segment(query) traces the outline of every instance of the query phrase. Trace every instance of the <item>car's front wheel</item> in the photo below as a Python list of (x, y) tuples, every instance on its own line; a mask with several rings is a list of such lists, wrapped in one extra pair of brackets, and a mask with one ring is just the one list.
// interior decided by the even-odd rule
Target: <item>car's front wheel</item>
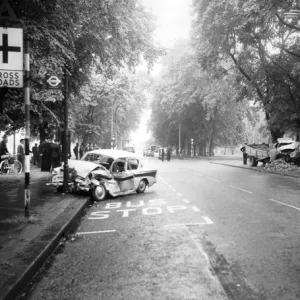
[(138, 192), (136, 193), (144, 193), (146, 189), (147, 184), (145, 179), (142, 179), (139, 183), (138, 187), (136, 191)]
[(101, 201), (105, 200), (107, 192), (105, 187), (103, 183), (100, 183), (100, 185), (95, 186), (92, 191), (92, 199), (95, 201)]

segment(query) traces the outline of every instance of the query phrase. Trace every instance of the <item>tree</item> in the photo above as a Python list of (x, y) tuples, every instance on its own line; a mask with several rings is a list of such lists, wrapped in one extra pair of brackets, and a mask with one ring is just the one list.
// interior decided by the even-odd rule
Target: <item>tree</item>
[[(293, 8), (297, 8), (294, 1), (261, 0), (250, 0), (212, 1), (202, 0), (193, 2), (195, 17), (193, 28), (193, 36), (195, 48), (203, 69), (220, 76), (225, 73), (232, 72), (232, 66), (236, 69), (236, 81), (241, 83), (244, 87), (243, 98), (261, 102), (266, 112), (266, 118), (274, 141), (283, 134), (283, 129), (292, 128), (298, 132), (300, 128), (299, 91), (297, 76), (299, 67), (298, 59), (299, 40), (293, 34), (299, 31), (299, 27), (284, 21), (284, 13)], [(288, 118), (280, 117), (287, 114)], [(290, 122), (292, 116), (293, 122)], [(281, 91), (278, 97), (279, 90)]]
[[(155, 46), (152, 37), (154, 29), (151, 16), (145, 10), (138, 0), (116, 1), (101, 1), (95, 0), (89, 1), (79, 0), (54, 1), (30, 0), (13, 0), (11, 5), (16, 14), (20, 19), (20, 24), (24, 29), (25, 36), (30, 37), (31, 41), (31, 77), (32, 81), (31, 104), (31, 110), (32, 134), (37, 134), (38, 128), (41, 136), (45, 136), (45, 128), (49, 128), (49, 132), (61, 122), (60, 113), (62, 109), (63, 94), (59, 91), (55, 92), (46, 90), (44, 82), (46, 73), (55, 73), (63, 76), (66, 66), (71, 73), (70, 92), (76, 100), (80, 94), (82, 87), (87, 85), (91, 82), (93, 73), (103, 74), (108, 77), (112, 77), (123, 67), (135, 68), (142, 57), (151, 66), (156, 58), (162, 53), (161, 48)], [(17, 91), (10, 89), (1, 89), (1, 109), (0, 129), (5, 130), (13, 130), (21, 127), (24, 119), (23, 102), (23, 91)], [(11, 108), (15, 108), (15, 113), (11, 113)]]
[(111, 127), (112, 117), (114, 121), (114, 132), (120, 137), (125, 136), (131, 130), (137, 127), (145, 101), (145, 97), (137, 85), (138, 81), (133, 74), (126, 72), (117, 74), (112, 78), (108, 78), (102, 75), (94, 75), (92, 83), (83, 87), (79, 99), (71, 99), (77, 105), (72, 105), (71, 114), (72, 116), (70, 125), (73, 130), (75, 135), (84, 143), (91, 142), (108, 146), (110, 143)]
[(194, 139), (195, 143), (199, 146), (201, 156), (206, 154), (206, 145), (209, 145), (209, 153), (211, 156), (215, 145), (236, 145), (245, 139), (244, 134), (244, 126), (242, 121), (246, 114), (246, 106), (243, 104), (237, 104), (236, 101), (237, 96), (235, 90), (231, 88), (234, 85), (230, 76), (224, 76), (221, 80), (214, 77), (203, 71), (198, 63), (193, 49), (187, 44), (180, 43), (176, 45), (169, 55), (166, 59), (166, 69), (157, 85), (155, 89), (154, 100), (152, 107), (151, 128), (158, 140), (170, 143), (177, 144), (178, 138), (178, 129), (180, 124), (183, 137), (187, 140)]

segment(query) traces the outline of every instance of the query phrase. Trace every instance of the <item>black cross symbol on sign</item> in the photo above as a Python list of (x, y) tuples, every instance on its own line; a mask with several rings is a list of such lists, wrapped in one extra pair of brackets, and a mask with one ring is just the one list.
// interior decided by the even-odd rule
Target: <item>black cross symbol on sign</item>
[(0, 47), (0, 51), (4, 52), (3, 53), (3, 63), (8, 63), (8, 53), (11, 52), (21, 52), (21, 47), (18, 47), (8, 46), (8, 34), (2, 34), (3, 45), (1, 46)]

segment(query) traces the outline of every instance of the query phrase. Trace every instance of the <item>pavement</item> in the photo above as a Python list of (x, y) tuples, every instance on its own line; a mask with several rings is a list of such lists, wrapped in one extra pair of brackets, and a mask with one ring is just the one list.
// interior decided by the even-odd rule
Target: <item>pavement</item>
[[(14, 175), (0, 175), (0, 293), (0, 300), (15, 299), (22, 291), (30, 281), (35, 274), (59, 244), (62, 238), (66, 237), (77, 225), (86, 210), (91, 204), (89, 195), (60, 194), (55, 192), (55, 188), (51, 187), (46, 187), (45, 183), (51, 180), (51, 176), (50, 172), (42, 172), (37, 167), (33, 166), (30, 172), (30, 183), (31, 201), (29, 210), (30, 214), (30, 218), (25, 218), (24, 201), (24, 174)], [(208, 160), (212, 163), (263, 172), (262, 166), (252, 167), (248, 165), (243, 165), (242, 157), (234, 156), (216, 156), (211, 158), (205, 157), (198, 157), (192, 159), (199, 159)], [(272, 172), (276, 174), (300, 178), (300, 171), (286, 173)]]
[(25, 177), (24, 173), (16, 175), (0, 175), (0, 288), (0, 299), (15, 299), (30, 281), (33, 276), (59, 244), (62, 237), (66, 236), (77, 224), (90, 203), (90, 199), (89, 195), (85, 195), (57, 194), (55, 187), (48, 187), (44, 184), (49, 181), (52, 177), (50, 172), (41, 172), (36, 166), (31, 166), (30, 175), (30, 188), (31, 198), (29, 211), (30, 217), (25, 219), (24, 198), (24, 191)]
[(226, 156), (218, 156), (220, 157), (216, 157), (210, 158), (210, 163), (218, 164), (228, 166), (239, 168), (248, 169), (254, 171), (267, 173), (280, 175), (290, 177), (296, 178), (300, 178), (300, 171), (268, 171), (264, 170), (262, 162), (257, 165), (259, 166), (253, 167), (249, 165), (244, 165), (242, 159), (242, 157)]

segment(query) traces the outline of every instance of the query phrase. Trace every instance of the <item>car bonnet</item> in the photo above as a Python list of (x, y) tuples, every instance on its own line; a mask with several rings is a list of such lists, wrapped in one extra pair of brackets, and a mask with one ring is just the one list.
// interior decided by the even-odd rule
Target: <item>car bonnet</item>
[(74, 168), (76, 171), (78, 176), (85, 178), (89, 173), (98, 168), (102, 168), (99, 165), (92, 162), (87, 161), (75, 160), (68, 160), (69, 169), (70, 168)]

